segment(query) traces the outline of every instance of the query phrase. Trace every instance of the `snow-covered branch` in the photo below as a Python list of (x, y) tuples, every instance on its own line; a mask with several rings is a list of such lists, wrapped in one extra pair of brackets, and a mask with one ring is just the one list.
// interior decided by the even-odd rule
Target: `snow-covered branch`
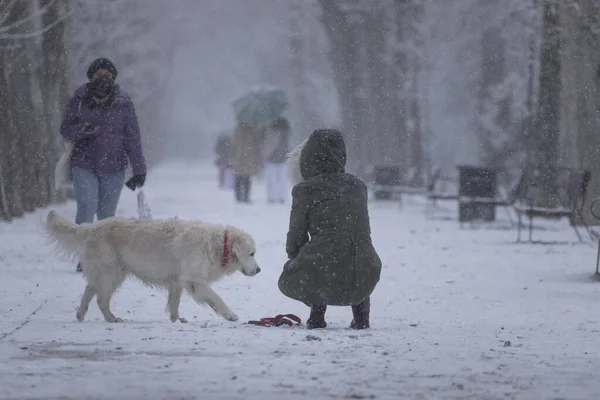
[(43, 7), (7, 25), (2, 25), (7, 19), (11, 13), (16, 2), (13, 0), (4, 8), (3, 13), (4, 17), (0, 21), (0, 40), (24, 40), (33, 38), (42, 35), (46, 32), (62, 22), (72, 14), (69, 10), (54, 20), (39, 29), (31, 29), (21, 32), (10, 33), (25, 25), (32, 25), (31, 22), (44, 16), (51, 7), (55, 6), (56, 0), (51, 1)]

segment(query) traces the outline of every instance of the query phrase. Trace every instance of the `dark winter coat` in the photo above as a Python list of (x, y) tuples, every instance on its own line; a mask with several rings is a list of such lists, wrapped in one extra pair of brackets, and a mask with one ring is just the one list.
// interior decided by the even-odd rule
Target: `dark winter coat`
[[(76, 90), (74, 95), (69, 101), (65, 115), (60, 128), (61, 135), (69, 141), (75, 143), (70, 164), (95, 173), (108, 174), (122, 172), (127, 168), (129, 160), (134, 175), (146, 174), (146, 166), (142, 148), (140, 133), (136, 113), (132, 102), (128, 95), (117, 87), (110, 102), (102, 106), (93, 104), (87, 91), (87, 83)], [(97, 131), (89, 136), (82, 131), (85, 123)]]
[(238, 125), (235, 130), (233, 141), (233, 159), (232, 161), (234, 173), (239, 176), (245, 176), (250, 177), (255, 175), (260, 171), (262, 164), (260, 153), (260, 144), (263, 138), (264, 130), (259, 128), (245, 125)]
[(279, 279), (279, 287), (282, 293), (307, 305), (320, 304), (339, 306), (357, 305), (370, 296), (380, 278), (381, 261), (372, 244), (370, 234), (370, 224), (367, 206), (367, 188), (361, 180), (345, 172), (346, 153), (345, 144), (340, 133), (335, 130), (316, 130), (306, 141), (300, 155), (300, 171), (305, 181), (293, 187), (293, 201), (286, 247), (289, 258)]

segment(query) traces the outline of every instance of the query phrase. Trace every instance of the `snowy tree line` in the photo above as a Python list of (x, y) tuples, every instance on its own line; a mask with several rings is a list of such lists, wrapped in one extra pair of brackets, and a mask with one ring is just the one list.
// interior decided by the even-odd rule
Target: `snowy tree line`
[(0, 3), (0, 220), (9, 220), (58, 199), (53, 188), (53, 167), (58, 158), (61, 145), (57, 133), (60, 122), (60, 115), (67, 93), (67, 52), (64, 36), (70, 11), (66, 0), (44, 0), (32, 1), (4, 0)]
[[(405, 169), (415, 166), (424, 178), (435, 163), (450, 168), (458, 161), (449, 152), (444, 136), (471, 143), (461, 146), (478, 155), (469, 161), (500, 167), (514, 160), (521, 145), (520, 138), (532, 112), (536, 74), (536, 60), (539, 43), (539, 16), (535, 0), (468, 0), (460, 2), (443, 2), (432, 0), (376, 0), (370, 1), (320, 0), (323, 23), (331, 43), (331, 57), (342, 109), (342, 125), (350, 137), (358, 171), (366, 171), (373, 162), (398, 165)], [(445, 132), (432, 125), (432, 120), (441, 120), (430, 113), (445, 113), (459, 115), (444, 126)], [(446, 96), (457, 101), (446, 105), (435, 103)], [(441, 144), (443, 151), (434, 149)], [(464, 130), (456, 134), (455, 129)], [(444, 96), (445, 91), (453, 94)], [(454, 126), (453, 122), (463, 120)]]

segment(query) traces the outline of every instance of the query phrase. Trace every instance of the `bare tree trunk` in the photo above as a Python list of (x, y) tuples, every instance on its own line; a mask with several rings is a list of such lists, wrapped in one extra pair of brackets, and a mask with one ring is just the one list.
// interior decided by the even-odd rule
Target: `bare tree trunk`
[(393, 153), (386, 153), (385, 149), (391, 147), (389, 141), (392, 136), (393, 127), (390, 120), (390, 91), (388, 87), (390, 73), (389, 69), (387, 46), (389, 41), (388, 36), (392, 32), (389, 26), (393, 24), (390, 16), (386, 14), (386, 9), (377, 3), (367, 12), (363, 12), (365, 22), (364, 24), (365, 38), (362, 42), (365, 49), (365, 67), (366, 71), (364, 95), (366, 100), (366, 108), (362, 111), (365, 115), (365, 129), (363, 142), (364, 146), (365, 163), (369, 164), (380, 163), (388, 163), (395, 158), (397, 162), (399, 157), (393, 157)]
[[(36, 59), (39, 54), (36, 50), (37, 45), (34, 40), (28, 40), (21, 43), (20, 50), (16, 51), (10, 56), (8, 90), (8, 95), (11, 100), (12, 116), (15, 129), (15, 146), (13, 156), (14, 167), (19, 169), (20, 177), (18, 184), (22, 201), (22, 206), (25, 211), (30, 212), (45, 204), (40, 198), (40, 176), (46, 173), (46, 170), (41, 170), (40, 162), (44, 157), (41, 147), (40, 135), (41, 131), (39, 123), (41, 122), (39, 109), (34, 103), (34, 97), (40, 93), (34, 74)], [(27, 21), (20, 24), (21, 28), (29, 32), (38, 30), (34, 19), (26, 19), (37, 11), (36, 3), (32, 1), (17, 2), (10, 15), (14, 17), (16, 21)]]
[(339, 95), (342, 113), (342, 129), (347, 141), (348, 148), (350, 169), (357, 169), (361, 159), (359, 134), (361, 127), (359, 116), (361, 112), (359, 103), (356, 97), (356, 90), (359, 86), (355, 71), (358, 56), (355, 38), (356, 33), (348, 20), (348, 16), (343, 12), (336, 0), (320, 0), (325, 29), (331, 43), (330, 55), (336, 85)]
[(391, 119), (394, 130), (391, 135), (390, 139), (392, 143), (390, 147), (394, 153), (392, 156), (395, 164), (401, 166), (404, 170), (410, 165), (406, 157), (410, 152), (410, 146), (407, 125), (408, 121), (407, 106), (407, 90), (409, 86), (407, 82), (409, 78), (408, 69), (408, 53), (406, 43), (408, 36), (408, 30), (406, 26), (405, 3), (404, 1), (393, 0), (393, 6), (390, 13), (393, 17), (394, 33), (389, 39), (392, 44), (392, 55), (390, 67), (392, 71), (390, 85), (393, 89), (391, 95), (392, 101), (390, 105), (392, 112)]
[[(7, 17), (1, 22), (5, 28), (0, 60), (0, 219), (7, 220), (21, 216), (27, 211), (32, 211), (39, 207), (49, 204), (52, 199), (53, 167), (52, 158), (57, 158), (57, 148), (53, 145), (52, 130), (58, 130), (57, 122), (60, 118), (51, 107), (56, 102), (51, 87), (61, 80), (48, 72), (58, 65), (56, 59), (43, 60), (48, 54), (44, 50), (43, 36), (51, 37), (54, 29), (60, 30), (60, 22), (64, 15), (59, 6), (66, 4), (67, 0), (46, 1), (36, 0), (0, 3), (0, 11)], [(61, 33), (50, 46), (51, 50), (65, 56)]]
[(6, 58), (2, 57), (0, 60), (0, 220), (10, 221), (12, 218), (12, 213), (11, 202), (13, 201), (12, 192), (12, 181), (10, 173), (10, 161), (9, 157), (11, 148), (10, 149), (11, 141), (10, 140), (12, 132), (8, 129), (10, 125), (9, 104), (7, 93), (6, 75), (4, 71), (6, 62)]
[[(6, 193), (11, 217), (21, 217), (29, 207), (28, 200), (24, 195), (25, 189), (30, 180), (29, 167), (24, 161), (22, 144), (28, 137), (23, 122), (20, 118), (26, 117), (22, 114), (28, 110), (24, 93), (28, 93), (28, 82), (23, 81), (23, 74), (19, 71), (28, 48), (14, 41), (14, 46), (5, 51), (0, 73), (3, 75), (3, 95), (8, 98), (6, 112), (7, 120), (3, 128), (7, 133), (7, 140), (4, 145), (7, 150), (5, 154), (6, 160), (5, 166), (7, 175), (7, 188)], [(25, 2), (16, 2), (7, 12), (5, 24), (9, 26), (21, 22), (27, 15), (29, 5)], [(30, 114), (25, 118), (31, 118)]]
[(556, 202), (551, 189), (556, 179), (560, 125), (561, 81), (561, 63), (560, 58), (561, 44), (559, 32), (560, 22), (558, 8), (554, 0), (543, 0), (543, 20), (540, 68), (540, 93), (536, 133), (532, 137), (534, 144), (533, 163), (542, 172), (541, 183), (544, 194), (540, 196), (539, 203), (551, 206)]
[(290, 55), (289, 64), (289, 69), (291, 88), (291, 96), (293, 100), (293, 107), (296, 112), (296, 120), (298, 121), (300, 130), (304, 132), (310, 132), (317, 127), (318, 121), (314, 107), (311, 103), (309, 91), (312, 91), (310, 80), (307, 75), (307, 60), (308, 56), (307, 52), (306, 33), (302, 26), (306, 22), (302, 19), (305, 15), (301, 9), (306, 6), (295, 3), (290, 6), (291, 10), (289, 44)]
[[(44, 33), (41, 39), (41, 47), (42, 57), (38, 74), (41, 87), (44, 126), (40, 135), (43, 141), (44, 154), (41, 158), (42, 168), (46, 173), (42, 183), (45, 203), (64, 200), (64, 194), (57, 192), (54, 186), (53, 171), (63, 149), (61, 137), (59, 133), (60, 124), (67, 98), (67, 88), (68, 84), (67, 75), (68, 63), (65, 42), (65, 32), (67, 25), (67, 21), (63, 21)], [(40, 7), (49, 7), (48, 11), (42, 16), (42, 24), (46, 26), (57, 20), (68, 12), (68, 0), (40, 0)]]
[(536, 97), (534, 89), (536, 75), (535, 70), (537, 61), (535, 57), (536, 54), (534, 40), (530, 38), (527, 86), (526, 104), (527, 112), (527, 116), (522, 128), (522, 135), (524, 139), (521, 143), (525, 142), (525, 146), (526, 147), (519, 149), (527, 154), (531, 153), (533, 149), (531, 149), (529, 145), (530, 141), (529, 138), (534, 134), (535, 122), (537, 119), (537, 110), (535, 107), (536, 102), (535, 99)]
[(404, 129), (406, 137), (405, 156), (407, 166), (417, 169), (414, 184), (421, 184), (424, 180), (425, 159), (423, 142), (424, 142), (421, 120), (421, 113), (420, 82), (419, 78), (422, 62), (423, 40), (422, 36), (424, 9), (423, 0), (395, 0), (397, 33), (396, 40), (403, 54), (399, 55), (396, 67), (399, 71), (399, 75), (404, 77), (404, 82), (399, 86), (403, 89), (402, 98), (403, 96)]

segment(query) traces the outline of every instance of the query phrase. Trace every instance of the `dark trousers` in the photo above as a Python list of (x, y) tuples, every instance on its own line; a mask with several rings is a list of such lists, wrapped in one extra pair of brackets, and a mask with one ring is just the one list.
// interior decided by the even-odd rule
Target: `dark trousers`
[(249, 197), (251, 184), (251, 180), (250, 176), (236, 175), (235, 180), (235, 194), (237, 202), (249, 202)]

